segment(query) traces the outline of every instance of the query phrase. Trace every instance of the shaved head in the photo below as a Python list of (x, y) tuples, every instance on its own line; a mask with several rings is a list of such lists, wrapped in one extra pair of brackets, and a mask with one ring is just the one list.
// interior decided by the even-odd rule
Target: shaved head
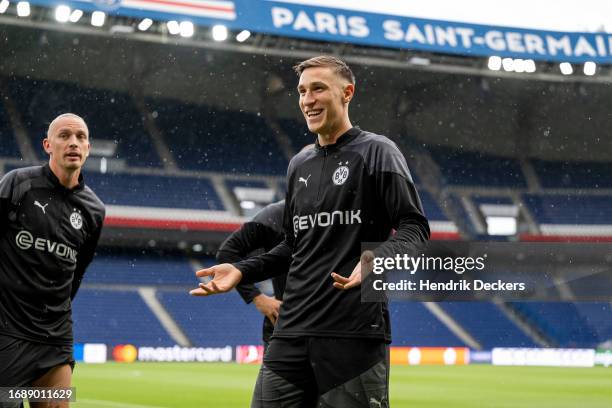
[(48, 128), (47, 131), (47, 137), (49, 137), (52, 133), (52, 131), (62, 119), (69, 118), (80, 120), (85, 126), (87, 128), (86, 122), (79, 115), (72, 113), (63, 113), (58, 116), (50, 123)]
[(49, 162), (50, 168), (64, 186), (71, 188), (78, 184), (78, 179), (81, 167), (83, 166), (89, 154), (90, 149), (89, 136), (89, 131), (85, 122), (80, 116), (72, 113), (65, 113), (56, 117), (50, 124), (47, 131), (47, 136), (43, 140), (43, 147), (49, 156)]

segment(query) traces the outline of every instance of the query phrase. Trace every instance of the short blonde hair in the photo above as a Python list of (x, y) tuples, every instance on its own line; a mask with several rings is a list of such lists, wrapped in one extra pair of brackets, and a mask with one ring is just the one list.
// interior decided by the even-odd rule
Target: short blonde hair
[(47, 137), (51, 136), (50, 135), (50, 131), (53, 125), (59, 120), (64, 118), (69, 117), (75, 118), (80, 120), (84, 123), (87, 130), (89, 130), (87, 124), (84, 120), (83, 118), (76, 114), (67, 112), (69, 113), (64, 113), (57, 116), (49, 125), (47, 131)]

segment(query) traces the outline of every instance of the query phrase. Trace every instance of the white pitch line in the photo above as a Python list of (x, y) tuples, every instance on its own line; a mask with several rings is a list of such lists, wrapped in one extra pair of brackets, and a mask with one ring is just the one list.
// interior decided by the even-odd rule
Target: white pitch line
[(75, 406), (79, 406), (79, 403), (86, 403), (91, 405), (104, 407), (125, 408), (168, 408), (166, 407), (157, 406), (149, 405), (144, 405), (128, 403), (118, 402), (105, 400), (89, 399), (77, 399)]

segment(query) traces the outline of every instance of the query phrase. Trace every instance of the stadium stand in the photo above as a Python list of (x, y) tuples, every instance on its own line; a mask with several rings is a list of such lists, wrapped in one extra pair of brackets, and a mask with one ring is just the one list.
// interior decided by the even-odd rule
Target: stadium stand
[(398, 346), (438, 346), (442, 347), (459, 346), (464, 346), (463, 342), (458, 338), (442, 323), (420, 302), (400, 301), (391, 301), (389, 307), (392, 326), (393, 345)]
[[(612, 277), (607, 269), (608, 268), (604, 265), (599, 268), (591, 268), (581, 271), (581, 273), (568, 279), (567, 280), (568, 287), (572, 294), (579, 297), (585, 295), (589, 298), (600, 300), (607, 299), (609, 294), (609, 291), (612, 286)], [(578, 307), (584, 304), (582, 303), (578, 303)], [(585, 309), (588, 310), (597, 310), (595, 309)], [(612, 321), (612, 316), (610, 318)]]
[(231, 191), (235, 188), (239, 187), (252, 188), (260, 188), (265, 189), (270, 187), (264, 182), (257, 180), (235, 179), (226, 179), (225, 182), (226, 187)]
[[(97, 256), (88, 269), (83, 281), (83, 285), (98, 284), (141, 285), (153, 285), (157, 286), (178, 285), (184, 288), (196, 283), (193, 271), (189, 261), (186, 257), (168, 255), (160, 256), (143, 255), (142, 253), (134, 253), (130, 254), (111, 254)], [(213, 264), (210, 259), (205, 265)]]
[(513, 205), (514, 203), (511, 197), (507, 196), (481, 196), (476, 194), (471, 196), (471, 198), (475, 205)]
[[(222, 346), (260, 343), (261, 316), (254, 307), (246, 306), (235, 292), (221, 296), (214, 296), (207, 300), (205, 311), (201, 299), (189, 297), (186, 291), (195, 285), (192, 266), (185, 256), (158, 256), (124, 252), (119, 254), (105, 253), (96, 258), (85, 276), (83, 287), (74, 304), (75, 333), (77, 341), (116, 344), (126, 343), (149, 346), (174, 344), (155, 316), (138, 295), (137, 288), (146, 286), (156, 289), (156, 296), (195, 346)], [(548, 337), (554, 346), (575, 347), (592, 347), (612, 338), (612, 311), (608, 303), (589, 303), (575, 304), (567, 302), (537, 303), (511, 303), (511, 305), (526, 321)], [(534, 342), (524, 333), (494, 304), (485, 302), (443, 302), (439, 306), (486, 349), (494, 347), (534, 347)], [(391, 316), (394, 345), (423, 346), (462, 346), (463, 342), (458, 338), (420, 302), (392, 301), (389, 306)], [(198, 261), (203, 267), (215, 263), (209, 257)], [(224, 331), (218, 330), (223, 325)]]
[(103, 174), (94, 172), (87, 172), (85, 175), (87, 183), (106, 204), (136, 206), (217, 210), (225, 210), (221, 200), (209, 179), (202, 177), (180, 177), (132, 174), (112, 173)]
[(186, 292), (177, 292), (165, 290), (158, 290), (157, 297), (183, 330), (194, 345), (199, 346), (216, 347), (257, 344), (261, 344), (262, 315), (251, 305), (246, 305), (235, 291), (219, 296), (210, 296), (204, 303), (203, 299), (188, 296)]
[[(110, 344), (126, 343), (149, 346), (174, 344), (135, 290), (144, 286), (155, 288), (158, 299), (195, 346), (222, 346), (260, 343), (261, 316), (254, 307), (246, 306), (235, 292), (207, 299), (206, 308), (217, 312), (207, 314), (200, 299), (187, 296), (187, 290), (194, 285), (193, 267), (187, 258), (179, 255), (169, 256), (144, 255), (140, 253), (115, 253), (110, 252), (96, 257), (85, 276), (82, 290), (74, 304), (76, 341), (103, 342)], [(579, 304), (558, 302), (554, 303), (512, 303), (513, 307), (533, 326), (550, 338), (555, 346), (576, 347), (591, 347), (612, 338), (612, 311), (608, 303)], [(534, 342), (524, 333), (494, 304), (485, 302), (444, 302), (439, 305), (486, 349), (494, 347), (534, 347)], [(462, 346), (463, 342), (458, 338), (421, 303), (392, 300), (389, 307), (391, 317), (394, 345), (423, 346)], [(202, 258), (198, 262), (205, 267), (214, 263), (211, 258)], [(144, 326), (154, 328), (143, 331)], [(224, 331), (218, 330), (223, 325)]]
[(0, 157), (13, 157), (17, 158), (21, 156), (18, 146), (14, 137), (12, 126), (11, 126), (8, 115), (1, 103), (0, 105), (0, 141), (1, 139), (0, 148)]
[(609, 176), (612, 172), (612, 164), (608, 162), (566, 162), (547, 160), (531, 160), (532, 163), (538, 177), (539, 181), (543, 188), (551, 189), (560, 188), (586, 189), (593, 188), (612, 188), (612, 180)]
[(519, 188), (520, 187), (526, 187), (526, 181), (518, 160), (512, 158), (490, 155), (480, 152), (470, 152), (444, 147), (431, 147), (430, 150), (432, 157), (436, 162), (440, 168), (445, 183), (449, 185), (468, 186), (509, 187)]
[(298, 152), (305, 146), (312, 143), (315, 143), (316, 140), (312, 133), (310, 133), (307, 127), (304, 122), (292, 119), (278, 119), (278, 122), (281, 128), (289, 138), (292, 147), (296, 153)]
[(408, 163), (410, 173), (413, 183), (417, 186), (417, 190), (420, 192), (424, 187), (424, 185), (418, 174), (418, 173), (415, 172), (414, 168), (412, 168), (410, 163)]
[(576, 306), (580, 315), (584, 317), (591, 327), (593, 327), (596, 332), (599, 342), (603, 342), (612, 340), (612, 304), (608, 303), (588, 303), (578, 303)]
[(534, 194), (523, 194), (523, 200), (528, 208), (540, 224), (565, 224), (598, 225), (612, 224), (612, 213), (610, 210), (612, 201), (612, 197), (608, 196), (580, 194), (577, 192), (572, 194), (548, 194), (544, 193)]
[(439, 305), (449, 314), (480, 343), (483, 348), (488, 349), (495, 347), (536, 347), (535, 343), (498, 308), (495, 304), (488, 302), (444, 302)]
[(112, 345), (129, 343), (138, 346), (171, 346), (175, 344), (156, 318), (135, 290), (107, 290), (82, 288), (75, 299), (73, 306), (74, 336), (76, 342), (103, 343)]
[[(452, 223), (460, 227), (464, 236), (473, 237), (478, 235), (478, 231), (472, 221), (469, 213), (463, 204), (460, 196), (455, 193), (448, 193), (444, 199), (445, 208), (452, 209)], [(426, 208), (426, 214), (429, 218), (429, 215)]]
[[(171, 149), (180, 168), (189, 170), (216, 171), (240, 174), (284, 175), (289, 162), (277, 145), (271, 130), (263, 119), (255, 114), (245, 112), (221, 110), (210, 107), (167, 100), (148, 100), (147, 102), (165, 139)], [(171, 143), (179, 139), (182, 143)]]
[[(530, 322), (534, 324), (542, 330), (548, 337), (554, 341), (556, 346), (563, 347), (594, 347), (602, 341), (607, 339), (600, 339), (596, 330), (592, 325), (589, 318), (583, 315), (576, 304), (569, 302), (513, 302), (512, 306), (518, 311)], [(589, 312), (586, 308), (583, 312)]]
[(116, 158), (125, 160), (128, 166), (159, 167), (161, 162), (153, 147), (152, 140), (144, 128), (142, 116), (128, 95), (108, 90), (98, 90), (64, 82), (33, 80), (21, 78), (10, 81), (11, 96), (18, 106), (22, 121), (40, 158), (45, 160), (46, 154), (42, 148), (41, 143), (46, 131), (50, 119), (63, 112), (73, 112), (83, 117), (88, 125), (92, 139), (110, 140), (117, 143)]
[(442, 209), (438, 203), (426, 189), (420, 189), (419, 193), (425, 214), (429, 220), (440, 221), (448, 221), (449, 219)]
[[(131, 319), (149, 321), (157, 319), (142, 301), (136, 291), (140, 286), (154, 288), (160, 301), (195, 346), (217, 346), (251, 344), (261, 344), (261, 316), (254, 307), (245, 305), (236, 292), (207, 299), (205, 311), (202, 299), (189, 297), (187, 291), (196, 284), (191, 263), (186, 257), (178, 255), (160, 257), (150, 254), (106, 251), (95, 259), (85, 276), (82, 289), (75, 302), (75, 326), (79, 326), (78, 341), (105, 342), (116, 338), (110, 344), (126, 343), (151, 346), (167, 344), (169, 334), (160, 335), (161, 325), (157, 321), (150, 333), (142, 329), (142, 324), (133, 323), (137, 329), (130, 329)], [(461, 341), (421, 303), (391, 301), (390, 306), (394, 345), (428, 345), (437, 346), (462, 345)], [(202, 258), (198, 262), (205, 267), (215, 262), (210, 258)], [(517, 334), (517, 342), (506, 341), (518, 346), (526, 344)], [(100, 328), (91, 322), (92, 318), (101, 317)], [(130, 310), (129, 317), (125, 317), (126, 310)], [(218, 330), (223, 325), (224, 331)]]

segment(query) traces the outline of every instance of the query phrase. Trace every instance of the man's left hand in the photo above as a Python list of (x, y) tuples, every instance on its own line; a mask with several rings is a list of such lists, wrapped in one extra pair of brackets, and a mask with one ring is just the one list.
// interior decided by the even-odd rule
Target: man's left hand
[(346, 278), (333, 271), (331, 275), (334, 280), (333, 286), (338, 289), (343, 290), (347, 290), (356, 287), (360, 286), (362, 281), (362, 262), (364, 266), (369, 266), (373, 262), (374, 254), (370, 251), (365, 251), (362, 255), (359, 263), (355, 267), (350, 276)]

